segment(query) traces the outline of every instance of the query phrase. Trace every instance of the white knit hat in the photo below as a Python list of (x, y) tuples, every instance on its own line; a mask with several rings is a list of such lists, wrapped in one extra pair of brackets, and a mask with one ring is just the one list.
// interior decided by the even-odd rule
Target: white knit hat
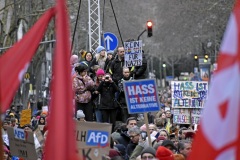
[(82, 110), (78, 110), (77, 113), (77, 118), (85, 118), (85, 115)]

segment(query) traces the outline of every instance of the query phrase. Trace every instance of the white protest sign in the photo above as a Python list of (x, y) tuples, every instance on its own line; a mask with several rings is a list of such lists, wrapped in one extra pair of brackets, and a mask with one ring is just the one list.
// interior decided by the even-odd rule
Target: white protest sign
[(140, 41), (136, 41), (124, 42), (125, 56), (124, 55), (125, 66), (127, 67), (138, 66), (142, 66), (142, 40), (138, 40)]
[(208, 82), (196, 81), (173, 81), (171, 82), (172, 98), (172, 107), (175, 108), (203, 108), (204, 106), (204, 104), (207, 98), (208, 90)]

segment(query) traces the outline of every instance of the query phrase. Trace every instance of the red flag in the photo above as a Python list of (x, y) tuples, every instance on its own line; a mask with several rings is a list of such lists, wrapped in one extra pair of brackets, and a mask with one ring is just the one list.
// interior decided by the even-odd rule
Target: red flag
[(193, 142), (192, 152), (189, 157), (190, 160), (240, 160), (240, 6), (238, 1), (230, 17), (229, 21), (224, 37), (220, 50), (220, 56), (218, 60), (218, 68), (215, 74), (212, 82), (210, 87), (209, 94), (202, 117), (199, 130)]
[(17, 90), (28, 66), (30, 61), (35, 53), (38, 47), (40, 42), (42, 39), (47, 28), (49, 22), (54, 15), (56, 11), (52, 8), (47, 11), (36, 23), (26, 35), (17, 43), (5, 53), (0, 57), (0, 101), (1, 109), (0, 113), (4, 112), (8, 109)]
[(68, 21), (67, 10), (65, 0), (57, 0), (56, 9), (56, 45), (54, 62), (53, 69), (53, 79), (51, 87), (51, 97), (50, 112), (48, 124), (48, 128), (49, 128), (46, 142), (45, 151), (45, 160), (73, 160), (77, 159), (77, 150), (75, 137), (74, 132), (73, 109), (72, 111), (73, 102), (73, 98), (71, 78), (71, 70), (69, 62), (70, 56), (70, 46), (69, 25)]

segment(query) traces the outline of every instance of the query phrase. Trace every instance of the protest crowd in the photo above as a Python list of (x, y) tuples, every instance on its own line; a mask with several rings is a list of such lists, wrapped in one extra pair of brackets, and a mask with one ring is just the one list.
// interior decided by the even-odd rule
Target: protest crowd
[[(143, 113), (133, 114), (129, 114), (125, 96), (123, 82), (142, 79), (146, 79), (147, 62), (143, 54), (141, 66), (125, 67), (124, 62), (124, 55), (125, 51), (123, 46), (117, 47), (116, 51), (106, 51), (105, 47), (100, 46), (96, 48), (96, 55), (88, 51), (81, 50), (78, 54), (72, 55), (70, 59), (70, 64), (72, 68), (71, 77), (72, 75), (72, 85), (74, 96), (75, 107), (73, 109), (73, 116), (76, 121), (87, 122), (109, 123), (112, 124), (111, 141), (109, 154), (104, 156), (106, 159), (119, 160), (152, 160), (156, 159), (163, 160), (183, 160), (187, 159), (188, 155), (191, 151), (192, 140), (196, 130), (193, 125), (182, 125), (173, 123), (173, 118), (171, 92), (170, 85), (158, 92), (160, 104), (160, 111), (153, 113), (147, 113), (148, 121), (148, 127), (145, 125)], [(4, 144), (4, 160), (17, 160), (22, 158), (11, 155), (11, 149), (9, 143), (9, 138), (7, 127), (20, 128), (33, 133), (34, 143), (37, 156), (38, 159), (44, 159), (44, 142), (47, 136), (48, 130), (47, 122), (49, 113), (48, 109), (43, 108), (43, 103), (37, 102), (37, 110), (32, 114), (31, 123), (20, 125), (21, 117), (22, 113), (15, 106), (11, 106), (7, 111), (2, 124), (2, 136)], [(147, 134), (147, 128), (149, 127), (150, 138), (150, 143)]]

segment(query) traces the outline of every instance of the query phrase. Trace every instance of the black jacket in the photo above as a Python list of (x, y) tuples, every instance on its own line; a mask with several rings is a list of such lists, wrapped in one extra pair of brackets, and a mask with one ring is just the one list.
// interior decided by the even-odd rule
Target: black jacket
[(109, 73), (112, 74), (112, 78), (115, 83), (117, 83), (123, 76), (123, 72), (124, 60), (120, 61), (117, 56), (116, 59), (114, 59), (111, 63), (110, 69)]
[(102, 81), (97, 89), (98, 92), (100, 92), (101, 96), (100, 104), (99, 109), (116, 109), (114, 108), (114, 104), (115, 92), (119, 91), (117, 86), (114, 82), (110, 83), (103, 81)]
[(144, 54), (143, 53), (142, 62), (142, 66), (135, 66), (133, 72), (132, 70), (132, 75), (131, 76), (135, 79), (145, 79), (147, 77), (145, 72), (147, 69), (147, 61)]

